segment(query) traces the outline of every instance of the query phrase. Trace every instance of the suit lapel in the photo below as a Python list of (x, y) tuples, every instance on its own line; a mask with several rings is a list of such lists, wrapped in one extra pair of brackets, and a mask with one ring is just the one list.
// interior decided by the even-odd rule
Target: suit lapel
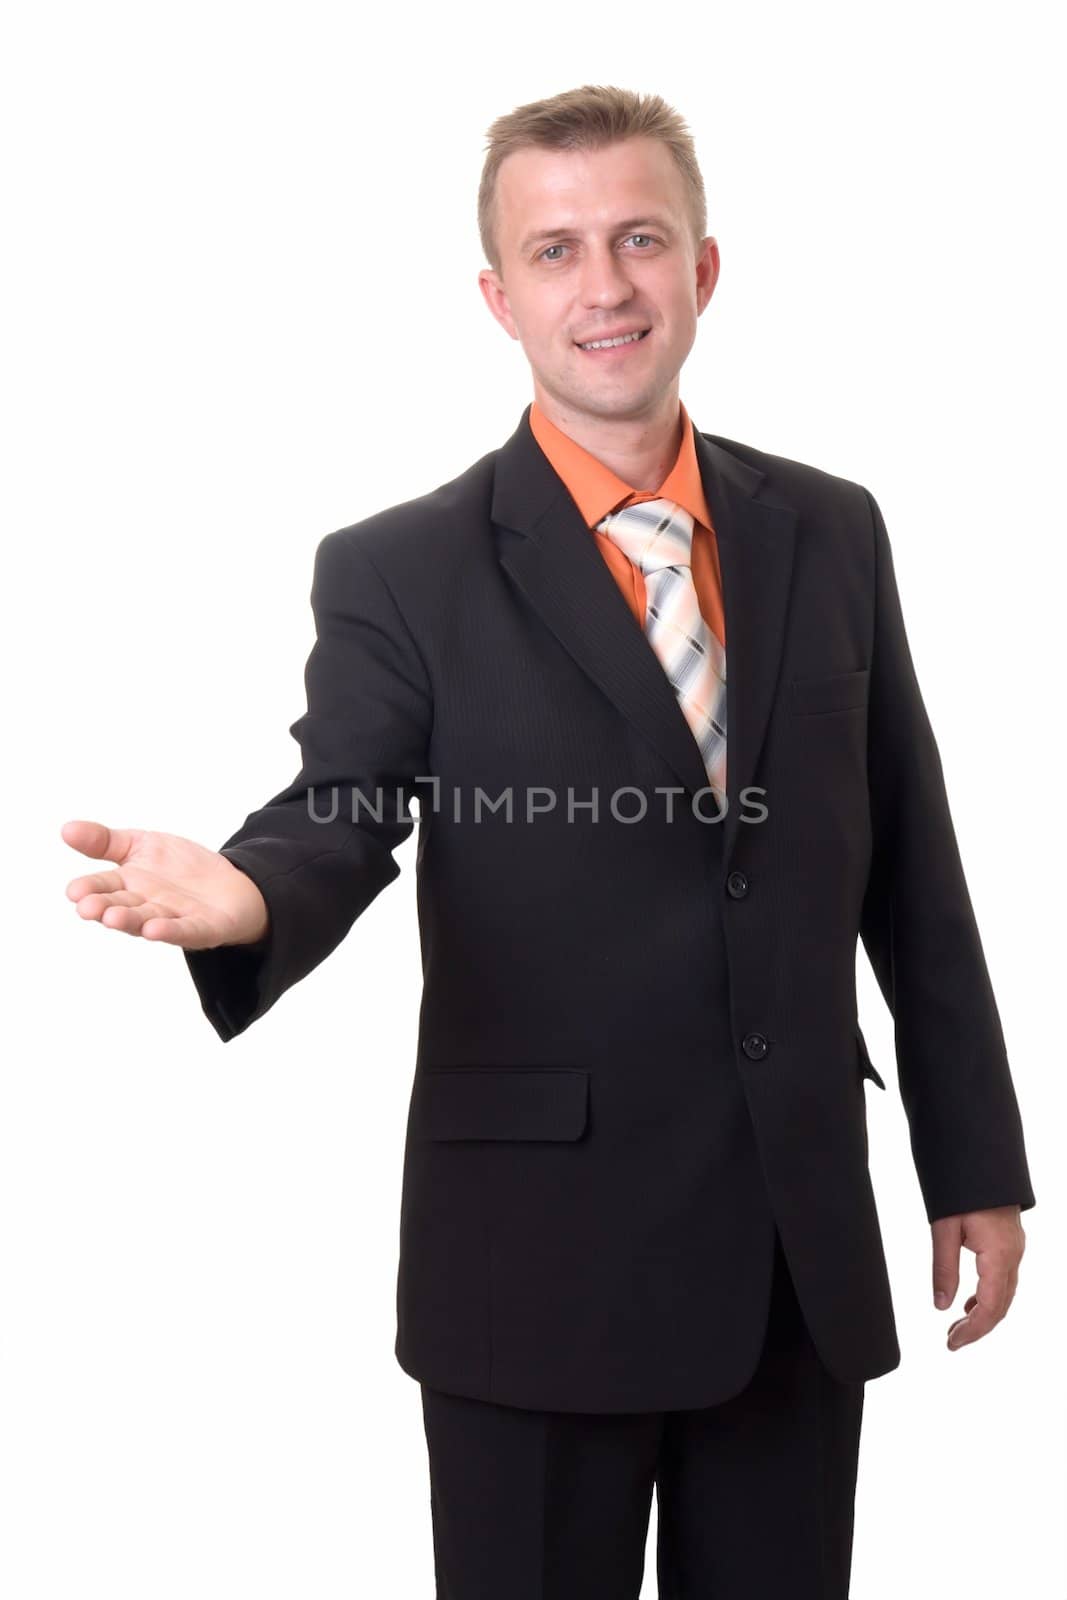
[[(498, 541), (499, 560), (572, 657), (669, 764), (690, 798), (708, 782), (695, 740), (659, 660), (627, 604), (571, 496), (530, 432), (528, 406), (514, 434), (497, 453), (490, 515), (493, 523), (523, 537)], [(752, 783), (773, 698), (782, 644), (797, 515), (793, 508), (755, 497), (765, 475), (696, 430), (695, 442), (704, 490), (715, 526), (722, 577), (727, 659), (727, 816), (724, 823), (724, 862), (729, 860), (736, 836), (741, 790)], [(700, 816), (715, 816), (711, 794), (701, 797)]]
[[(797, 516), (794, 507), (775, 501), (763, 486), (765, 474), (737, 457), (715, 440), (695, 430), (695, 445), (705, 492), (715, 527), (722, 579), (727, 665), (727, 782), (728, 810), (724, 825), (724, 861), (731, 859), (743, 802), (739, 797), (746, 787), (758, 783), (758, 763), (778, 681), (792, 572)], [(756, 800), (773, 806), (773, 796), (755, 796)]]

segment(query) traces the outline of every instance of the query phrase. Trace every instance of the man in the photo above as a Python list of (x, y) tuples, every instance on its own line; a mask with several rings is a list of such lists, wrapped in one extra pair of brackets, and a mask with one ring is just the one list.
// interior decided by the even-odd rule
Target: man
[(182, 948), (207, 1015), (224, 1042), (244, 1030), (331, 952), (398, 869), (392, 854), (413, 829), (410, 801), (420, 798), (417, 874), (424, 985), (405, 1154), (395, 1354), (423, 1389), (438, 1592), (452, 1600), (633, 1600), (639, 1593), (653, 1486), (658, 1496), (657, 1570), (661, 1597), (846, 1596), (864, 1383), (901, 1359), (866, 1154), (865, 1081), (882, 1086), (856, 1019), (855, 954), (861, 937), (894, 1018), (899, 1080), (932, 1236), (937, 1305), (954, 1299), (962, 1245), (977, 1253), (979, 1285), (948, 1333), (952, 1350), (985, 1335), (1011, 1304), (1033, 1195), (1004, 1043), (949, 814), (938, 754), (910, 659), (883, 516), (864, 486), (693, 428), (677, 380), (719, 273), (699, 171), (684, 122), (659, 98), (588, 86), (502, 116), (492, 127), (479, 197), (486, 305), (530, 360), (535, 396), (509, 440), (448, 483), (321, 540), (311, 592), (318, 636), (307, 666), (300, 773), (215, 852), (171, 836), (67, 822), (67, 842), (116, 866), (67, 886), (83, 917)]

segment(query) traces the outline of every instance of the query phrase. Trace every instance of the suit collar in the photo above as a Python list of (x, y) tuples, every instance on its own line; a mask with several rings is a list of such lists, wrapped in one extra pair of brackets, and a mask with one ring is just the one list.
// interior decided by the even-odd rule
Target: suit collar
[[(635, 621), (572, 496), (531, 433), (527, 406), (513, 434), (496, 454), (490, 516), (493, 523), (522, 537), (497, 541), (500, 561), (577, 663), (667, 761), (690, 798), (708, 783), (693, 735), (658, 658)], [(797, 510), (770, 497), (763, 473), (694, 428), (693, 437), (702, 483), (718, 544), (727, 640), (727, 815), (723, 824), (724, 862), (729, 863), (737, 836), (742, 790), (758, 782), (758, 761), (774, 695), (783, 640), (797, 518)], [(711, 792), (701, 796), (700, 815), (715, 816)]]

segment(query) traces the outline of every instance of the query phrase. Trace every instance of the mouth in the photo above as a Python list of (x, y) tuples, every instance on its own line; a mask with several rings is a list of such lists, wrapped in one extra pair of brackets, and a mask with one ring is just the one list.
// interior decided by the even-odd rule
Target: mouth
[(651, 331), (650, 327), (622, 337), (605, 341), (595, 341), (585, 344), (576, 343), (575, 347), (585, 354), (600, 359), (622, 356), (646, 340)]

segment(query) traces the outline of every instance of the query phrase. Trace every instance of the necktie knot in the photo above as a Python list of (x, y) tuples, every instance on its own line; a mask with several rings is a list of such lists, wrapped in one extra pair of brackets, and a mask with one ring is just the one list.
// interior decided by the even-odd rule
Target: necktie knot
[(645, 575), (669, 567), (686, 567), (690, 565), (694, 522), (692, 516), (680, 505), (663, 497), (632, 503), (606, 516), (595, 526), (610, 538)]

